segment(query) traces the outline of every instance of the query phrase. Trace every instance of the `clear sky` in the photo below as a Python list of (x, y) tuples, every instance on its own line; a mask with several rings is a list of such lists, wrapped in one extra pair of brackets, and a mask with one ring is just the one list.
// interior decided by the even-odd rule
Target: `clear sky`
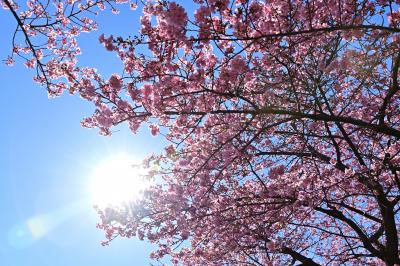
[[(148, 254), (151, 248), (150, 244), (134, 239), (116, 239), (109, 247), (102, 247), (99, 242), (104, 239), (103, 232), (95, 228), (98, 219), (88, 195), (89, 177), (94, 167), (106, 157), (123, 152), (140, 158), (163, 147), (161, 141), (150, 136), (147, 129), (143, 129), (138, 135), (134, 136), (123, 126), (111, 138), (99, 136), (97, 131), (80, 128), (80, 120), (86, 115), (90, 115), (93, 110), (91, 104), (80, 99), (76, 96), (64, 95), (58, 99), (49, 100), (44, 89), (33, 83), (31, 79), (33, 72), (18, 62), (13, 68), (0, 63), (0, 87), (1, 95), (0, 114), (0, 212), (0, 266), (79, 266), (102, 265), (132, 266), (149, 265)], [(91, 34), (86, 34), (80, 38), (83, 54), (81, 58), (82, 65), (96, 66), (104, 76), (122, 70), (114, 54), (105, 51), (96, 40), (101, 33), (118, 33), (134, 35), (137, 31), (140, 10), (133, 13), (127, 10), (118, 16), (108, 14), (101, 16), (99, 31)], [(0, 58), (4, 60), (11, 48), (11, 35), (16, 24), (8, 12), (0, 9)]]

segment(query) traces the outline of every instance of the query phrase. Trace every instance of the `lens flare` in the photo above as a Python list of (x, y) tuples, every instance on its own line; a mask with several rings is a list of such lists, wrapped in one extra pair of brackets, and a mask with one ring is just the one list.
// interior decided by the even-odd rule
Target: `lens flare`
[(61, 225), (73, 217), (78, 215), (82, 212), (87, 212), (88, 207), (87, 203), (81, 200), (76, 202), (70, 203), (55, 210), (49, 212), (36, 215), (29, 218), (16, 224), (9, 230), (8, 235), (8, 240), (10, 245), (15, 248), (25, 248), (33, 244), (37, 241), (43, 238), (54, 230)]

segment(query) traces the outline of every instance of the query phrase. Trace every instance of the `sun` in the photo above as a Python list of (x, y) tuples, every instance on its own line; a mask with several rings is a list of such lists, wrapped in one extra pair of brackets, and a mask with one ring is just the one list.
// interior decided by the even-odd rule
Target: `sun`
[(137, 163), (136, 159), (126, 154), (119, 154), (108, 157), (97, 164), (94, 168), (90, 178), (90, 185), (89, 187), (92, 203), (100, 207), (115, 206), (132, 201), (139, 198), (145, 188), (148, 187), (149, 183), (144, 177), (144, 171)]

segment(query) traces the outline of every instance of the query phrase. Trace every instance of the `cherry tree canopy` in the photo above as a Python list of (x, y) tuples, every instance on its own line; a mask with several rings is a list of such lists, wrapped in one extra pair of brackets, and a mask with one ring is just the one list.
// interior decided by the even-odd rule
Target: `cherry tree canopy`
[(177, 265), (399, 265), (400, 153), (400, 97), (398, 80), (400, 59), (400, 1), (374, 0), (276, 0), (268, 1), (246, 0), (194, 0), (189, 11), (177, 3), (164, 1), (130, 2), (131, 8), (141, 8), (141, 29), (135, 38), (101, 35), (100, 40), (106, 50), (117, 54), (125, 67), (120, 73), (103, 79), (94, 68), (78, 66), (77, 59), (80, 50), (75, 39), (78, 34), (96, 29), (95, 13), (105, 8), (115, 9), (115, 5), (128, 1), (29, 0), (25, 6), (9, 0), (0, 0), (4, 8), (12, 13), (18, 23), (14, 38), (14, 50), (5, 62), (12, 64), (16, 56), (24, 57), (27, 66), (36, 69), (35, 80), (46, 87), (50, 95), (55, 96), (66, 90), (94, 103), (94, 114), (82, 121), (82, 126), (99, 128), (101, 134), (110, 135), (112, 126), (126, 122), (134, 134), (141, 126), (148, 125), (152, 135), (160, 134), (171, 143), (159, 154), (152, 155), (145, 161), (156, 184), (147, 190), (142, 199), (123, 206), (99, 210), (101, 221), (99, 227), (105, 230), (108, 242), (118, 236), (146, 238), (160, 247), (150, 256), (161, 260), (164, 256)]

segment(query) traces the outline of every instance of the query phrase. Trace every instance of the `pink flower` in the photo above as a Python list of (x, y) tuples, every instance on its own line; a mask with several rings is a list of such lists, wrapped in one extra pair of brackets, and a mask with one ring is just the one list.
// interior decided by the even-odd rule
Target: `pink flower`
[(10, 56), (6, 58), (8, 59), (5, 60), (5, 64), (9, 66), (13, 66), (15, 62), (15, 60), (11, 57)]
[(113, 35), (111, 35), (107, 38), (105, 38), (104, 34), (101, 34), (99, 37), (99, 42), (104, 44), (104, 45), (106, 49), (106, 50), (111, 51), (112, 51), (116, 48), (113, 43)]
[(149, 125), (150, 130), (152, 135), (155, 136), (159, 133), (159, 127), (156, 125), (153, 124)]
[(132, 10), (136, 10), (137, 8), (137, 4), (133, 3), (130, 3), (130, 9)]
[(108, 82), (111, 88), (116, 89), (114, 90), (119, 90), (121, 89), (123, 85), (123, 81), (119, 75), (117, 74), (112, 74)]
[(187, 15), (184, 8), (173, 2), (170, 2), (168, 8), (168, 10), (161, 13), (157, 16), (159, 34), (165, 38), (170, 39), (181, 39), (184, 37), (186, 24), (187, 24)]
[(25, 66), (28, 68), (34, 68), (34, 67), (36, 63), (36, 59), (32, 59), (30, 60), (29, 60), (25, 62)]

